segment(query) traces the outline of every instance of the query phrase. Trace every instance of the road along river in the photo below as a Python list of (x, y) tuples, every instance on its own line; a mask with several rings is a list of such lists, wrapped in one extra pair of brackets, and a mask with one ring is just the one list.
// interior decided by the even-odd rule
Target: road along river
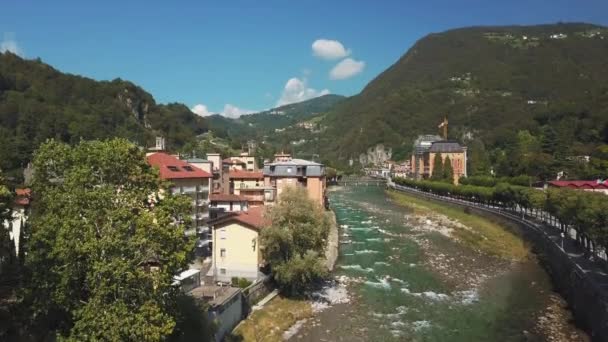
[[(532, 253), (517, 261), (497, 257), (473, 248), (454, 237), (452, 228), (460, 224), (437, 212), (420, 212), (395, 204), (382, 188), (377, 186), (339, 188), (329, 194), (340, 228), (340, 253), (334, 274), (339, 284), (319, 294), (333, 303), (328, 306), (318, 302), (314, 304), (318, 314), (313, 318), (301, 323), (286, 336), (291, 341), (554, 341), (586, 341), (587, 337), (570, 323), (571, 317), (563, 301), (552, 289), (549, 278)], [(459, 229), (470, 229), (461, 225)]]

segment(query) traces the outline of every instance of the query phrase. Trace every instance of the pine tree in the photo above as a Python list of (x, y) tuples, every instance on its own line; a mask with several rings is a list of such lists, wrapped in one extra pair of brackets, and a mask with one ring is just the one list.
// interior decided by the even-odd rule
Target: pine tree
[(433, 169), (431, 177), (432, 180), (440, 180), (444, 177), (444, 172), (443, 161), (440, 154), (438, 153), (436, 154), (435, 155), (433, 165)]
[(454, 173), (450, 158), (448, 155), (445, 159), (443, 169), (443, 179), (448, 182), (452, 183), (454, 178)]

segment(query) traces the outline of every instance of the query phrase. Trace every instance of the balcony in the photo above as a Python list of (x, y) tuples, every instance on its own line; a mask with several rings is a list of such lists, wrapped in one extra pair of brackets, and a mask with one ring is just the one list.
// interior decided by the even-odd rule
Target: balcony
[(197, 192), (197, 187), (195, 186), (182, 186), (181, 189), (181, 194), (193, 194)]
[(234, 190), (247, 191), (262, 191), (267, 188), (264, 184), (258, 184), (258, 185), (242, 183), (235, 183), (234, 186)]

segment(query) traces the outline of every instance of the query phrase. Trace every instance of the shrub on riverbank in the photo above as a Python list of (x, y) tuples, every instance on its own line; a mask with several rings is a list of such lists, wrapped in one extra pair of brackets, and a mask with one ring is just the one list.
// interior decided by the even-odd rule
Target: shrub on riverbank
[(323, 257), (331, 224), (323, 209), (309, 198), (307, 192), (300, 188), (287, 188), (281, 195), (280, 202), (269, 211), (271, 226), (262, 231), (263, 258), (270, 264), (275, 281), (284, 294), (292, 296), (300, 296), (328, 275)]
[(283, 335), (286, 330), (294, 325), (297, 321), (309, 318), (313, 315), (311, 304), (307, 301), (293, 299), (277, 296), (262, 309), (254, 312), (245, 320), (240, 323), (226, 340), (230, 342), (235, 341), (263, 341), (274, 342), (283, 341)]

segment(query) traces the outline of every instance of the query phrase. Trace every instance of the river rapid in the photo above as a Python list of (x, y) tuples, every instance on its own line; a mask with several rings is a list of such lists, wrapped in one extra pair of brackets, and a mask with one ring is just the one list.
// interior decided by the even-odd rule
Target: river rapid
[(314, 318), (301, 323), (287, 336), (290, 341), (586, 341), (585, 335), (574, 327), (563, 300), (553, 292), (549, 278), (532, 254), (523, 262), (511, 262), (470, 250), (444, 232), (441, 219), (434, 217), (418, 217), (410, 210), (392, 203), (381, 186), (339, 188), (330, 193), (331, 205), (336, 214), (340, 232), (340, 252), (335, 274), (338, 283), (319, 294), (331, 304), (324, 304), (322, 299), (313, 305), (317, 313)]

